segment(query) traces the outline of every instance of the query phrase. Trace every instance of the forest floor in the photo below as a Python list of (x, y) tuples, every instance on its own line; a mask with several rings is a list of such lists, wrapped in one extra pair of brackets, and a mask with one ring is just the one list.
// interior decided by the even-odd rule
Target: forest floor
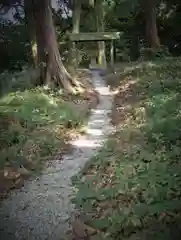
[[(165, 59), (167, 60), (129, 64), (123, 67), (118, 67), (116, 75), (109, 75), (105, 78), (114, 93), (114, 102), (112, 112), (112, 122), (116, 127), (116, 132), (110, 135), (104, 146), (96, 156), (94, 156), (81, 172), (76, 176), (72, 180), (77, 189), (77, 193), (73, 201), (80, 212), (79, 220), (82, 224), (81, 230), (76, 234), (83, 239), (126, 239), (133, 240), (180, 239), (181, 233), (181, 163), (180, 159), (181, 153), (181, 60), (176, 58)], [(73, 226), (73, 231), (79, 228)]]
[(0, 189), (0, 199), (4, 198), (10, 190), (21, 187), (24, 183), (24, 180), (28, 178), (33, 174), (39, 173), (46, 166), (47, 160), (60, 158), (65, 151), (70, 150), (70, 146), (69, 141), (77, 137), (84, 132), (84, 126), (87, 121), (91, 109), (95, 107), (98, 103), (98, 94), (94, 92), (89, 73), (86, 71), (79, 71), (78, 76), (79, 80), (83, 82), (86, 86), (86, 91), (82, 94), (71, 96), (59, 91), (53, 91), (43, 88), (34, 88), (32, 79), (36, 79), (32, 72), (23, 71), (25, 72), (10, 75), (9, 73), (1, 74), (1, 89), (0, 108)]
[[(114, 130), (112, 125), (110, 116), (112, 107), (113, 96), (100, 75), (99, 76), (99, 71), (92, 71), (92, 81), (94, 88), (99, 95), (99, 104), (91, 112), (86, 127), (85, 134), (74, 140), (70, 141), (72, 147), (70, 152), (65, 154), (60, 158), (48, 162), (48, 166), (42, 170), (41, 175), (26, 182), (22, 188), (12, 191), (8, 198), (3, 200), (0, 205), (0, 239), (15, 239), (22, 240), (26, 239), (57, 240), (61, 239), (65, 240), (64, 235), (72, 224), (78, 229), (77, 214), (74, 204), (70, 201), (75, 194), (76, 189), (72, 186), (71, 179), (82, 169), (92, 156), (96, 155), (103, 145), (103, 143), (107, 140), (107, 136)], [(90, 193), (85, 192), (86, 196)]]

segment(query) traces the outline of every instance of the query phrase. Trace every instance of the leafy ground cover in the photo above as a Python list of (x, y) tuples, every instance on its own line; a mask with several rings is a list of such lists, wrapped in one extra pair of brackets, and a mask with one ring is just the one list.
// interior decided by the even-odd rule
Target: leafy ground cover
[[(87, 73), (83, 71), (79, 73), (79, 77), (87, 86), (87, 91), (77, 95), (68, 95), (60, 91), (54, 91), (44, 88), (37, 87), (32, 88), (33, 85), (31, 79), (27, 79), (27, 84), (24, 83), (29, 75), (18, 74), (20, 77), (13, 75), (13, 79), (7, 83), (7, 88), (3, 84), (4, 90), (0, 99), (0, 184), (0, 198), (3, 198), (9, 190), (15, 187), (20, 187), (23, 183), (24, 179), (28, 178), (33, 173), (39, 173), (39, 172), (45, 164), (46, 160), (55, 159), (61, 159), (61, 154), (70, 148), (68, 141), (73, 138), (77, 137), (83, 130), (84, 125), (87, 119), (90, 109), (96, 105), (97, 101), (97, 96), (93, 91), (88, 79), (90, 79)], [(5, 83), (5, 81), (11, 75), (3, 74), (1, 84)], [(26, 89), (29, 83), (29, 90)]]
[(108, 84), (112, 85), (112, 89), (116, 91), (112, 116), (113, 123), (117, 126), (117, 130), (115, 134), (111, 135), (105, 145), (96, 157), (95, 155), (80, 174), (72, 179), (77, 188), (77, 192), (73, 201), (80, 212), (80, 219), (84, 224), (84, 235), (95, 235), (91, 238), (100, 239), (128, 239), (133, 240), (154, 239), (180, 239), (181, 233), (181, 163), (180, 161), (181, 151), (181, 59), (171, 58), (163, 61), (136, 63), (128, 66), (114, 79), (108, 78)]

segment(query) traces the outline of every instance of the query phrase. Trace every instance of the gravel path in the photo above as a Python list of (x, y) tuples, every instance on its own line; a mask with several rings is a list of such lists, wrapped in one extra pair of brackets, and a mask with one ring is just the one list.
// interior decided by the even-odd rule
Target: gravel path
[(63, 239), (63, 235), (69, 226), (69, 221), (74, 211), (74, 208), (70, 201), (74, 193), (74, 189), (71, 185), (71, 177), (78, 173), (79, 171), (91, 157), (93, 155), (99, 150), (107, 136), (112, 130), (108, 113), (111, 111), (112, 103), (112, 97), (104, 82), (100, 76), (98, 71), (92, 71), (94, 88), (100, 93), (100, 102), (95, 111), (93, 110), (89, 120), (87, 134), (78, 140), (72, 142), (73, 148), (72, 154), (65, 155), (61, 161), (53, 161), (50, 167), (47, 168), (39, 178), (33, 180), (27, 181), (24, 187), (20, 190), (14, 191), (8, 199), (4, 200), (0, 206), (0, 239), (5, 240), (17, 240), (30, 240), (46, 240), (58, 240)]

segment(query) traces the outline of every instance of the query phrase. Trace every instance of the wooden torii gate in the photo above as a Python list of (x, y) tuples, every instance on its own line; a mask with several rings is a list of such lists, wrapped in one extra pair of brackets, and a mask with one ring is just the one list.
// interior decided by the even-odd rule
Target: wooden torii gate
[[(112, 69), (114, 69), (114, 40), (119, 39), (120, 39), (121, 32), (89, 32), (87, 33), (69, 33), (68, 36), (69, 41), (73, 43), (74, 47), (75, 50), (76, 48), (76, 43), (80, 42), (97, 41), (110, 41), (110, 64)], [(76, 59), (75, 60), (76, 62)]]

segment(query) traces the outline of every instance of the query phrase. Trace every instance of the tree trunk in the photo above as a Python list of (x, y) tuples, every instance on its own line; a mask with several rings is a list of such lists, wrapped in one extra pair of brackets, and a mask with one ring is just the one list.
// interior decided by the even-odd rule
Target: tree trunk
[(79, 33), (80, 31), (80, 20), (81, 10), (82, 0), (74, 0), (73, 13), (73, 27), (72, 32), (75, 33)]
[(58, 49), (58, 45), (52, 16), (50, 0), (43, 0), (39, 1), (35, 0), (32, 0), (33, 6), (33, 10), (35, 22), (35, 28), (37, 45), (38, 59), (38, 64), (40, 71), (40, 84), (47, 84), (51, 87), (61, 86), (69, 92), (74, 92), (74, 88), (72, 86), (72, 79), (70, 75), (66, 70), (64, 66)]
[[(72, 24), (73, 28), (72, 26), (72, 33), (79, 33), (80, 31), (80, 20), (81, 10), (82, 0), (73, 0), (73, 9)], [(71, 42), (70, 45), (71, 43), (70, 50), (71, 48), (70, 53), (70, 59), (69, 63), (73, 66), (74, 66), (75, 70), (77, 67), (77, 53), (76, 44)]]
[(146, 33), (149, 45), (150, 45), (150, 47), (154, 49), (160, 46), (160, 38), (159, 40), (157, 25), (156, 20), (155, 5), (155, 1), (153, 0), (144, 0), (145, 17), (146, 27)]
[[(96, 12), (96, 20), (97, 32), (103, 32), (104, 30), (104, 13), (103, 0), (96, 0), (95, 6)], [(104, 67), (106, 67), (106, 60), (105, 47), (105, 43), (104, 41), (100, 41), (99, 43), (98, 41), (98, 64)]]
[(26, 25), (29, 33), (29, 39), (31, 54), (32, 61), (35, 67), (37, 67), (37, 61), (38, 63), (37, 54), (37, 44), (36, 40), (35, 25), (34, 17), (32, 9), (32, 1), (30, 0), (25, 0), (24, 3), (25, 22)]
[(136, 61), (140, 56), (140, 47), (139, 32), (137, 30), (136, 26), (134, 25), (130, 28), (131, 34), (131, 40), (130, 53), (130, 57), (131, 61)]

